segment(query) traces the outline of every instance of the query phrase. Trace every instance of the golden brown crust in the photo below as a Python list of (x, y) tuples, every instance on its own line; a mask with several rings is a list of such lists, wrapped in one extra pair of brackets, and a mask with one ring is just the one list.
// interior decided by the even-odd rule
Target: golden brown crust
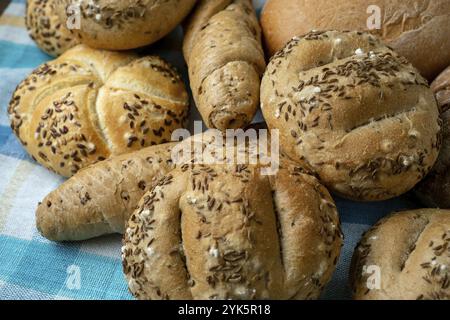
[(322, 31), (327, 30), (352, 30), (367, 31), (371, 16), (370, 6), (378, 6), (381, 10), (381, 29), (373, 30), (372, 33), (378, 36), (401, 55), (406, 57), (424, 76), (431, 80), (450, 64), (450, 42), (448, 38), (450, 31), (450, 2), (446, 0), (376, 0), (369, 2), (365, 0), (330, 0), (311, 1), (307, 0), (267, 0), (261, 16), (261, 22), (267, 47), (271, 55), (282, 48), (292, 37), (304, 35), (312, 30)]
[(76, 174), (43, 199), (36, 211), (36, 220), (37, 228), (44, 237), (56, 241), (70, 241), (83, 240), (110, 233), (123, 233), (125, 223), (138, 202), (155, 181), (174, 168), (171, 158), (171, 151), (175, 143), (170, 143), (143, 149), (139, 151), (111, 158), (81, 170)]
[(171, 132), (184, 126), (188, 113), (188, 96), (181, 78), (172, 67), (158, 57), (152, 56), (140, 58), (128, 53), (116, 53), (92, 49), (81, 45), (68, 51), (57, 59), (42, 65), (18, 86), (11, 100), (9, 111), (12, 128), (27, 150), (39, 163), (63, 176), (71, 176), (82, 168), (112, 155), (118, 155), (152, 145), (171, 141)]
[(56, 57), (64, 53), (64, 52), (80, 43), (78, 38), (74, 36), (66, 26), (66, 24), (62, 22), (57, 14), (55, 6), (56, 0), (28, 0), (26, 3), (26, 12), (25, 23), (30, 36), (43, 51), (52, 56)]
[(294, 161), (306, 160), (330, 189), (348, 198), (359, 200), (383, 200), (397, 196), (409, 190), (427, 174), (437, 158), (441, 141), (439, 113), (434, 96), (425, 79), (404, 59), (385, 46), (375, 37), (366, 33), (329, 31), (310, 33), (304, 37), (293, 39), (285, 48), (272, 58), (264, 75), (261, 88), (261, 105), (264, 116), (270, 129), (280, 129), (280, 147)]
[[(364, 234), (354, 253), (351, 271), (351, 282), (354, 298), (364, 300), (381, 300), (446, 299), (450, 299), (450, 210), (422, 209), (421, 210), (409, 211), (392, 214), (378, 222), (374, 227)], [(369, 277), (378, 277), (378, 286), (368, 285)], [(377, 270), (377, 274), (368, 274), (363, 270)]]
[(287, 164), (274, 176), (261, 176), (259, 166), (235, 165), (210, 166), (202, 165), (187, 165), (179, 167), (164, 178), (149, 192), (145, 195), (129, 221), (122, 250), (124, 271), (128, 280), (131, 292), (140, 299), (316, 299), (330, 277), (338, 258), (342, 241), (337, 211), (329, 194), (316, 179), (299, 171), (292, 164)]
[(184, 55), (188, 65), (192, 91), (198, 108), (204, 120), (208, 127), (222, 130), (234, 128), (243, 128), (251, 122), (256, 112), (259, 102), (259, 91), (260, 79), (265, 67), (264, 55), (261, 44), (261, 31), (250, 0), (200, 0), (187, 23), (183, 47)]
[(80, 13), (80, 29), (74, 29), (73, 32), (79, 38), (81, 42), (97, 49), (120, 50), (125, 50), (137, 48), (152, 44), (166, 35), (176, 27), (186, 16), (194, 5), (197, 0), (168, 0), (164, 1), (154, 0), (127, 0), (117, 1), (103, 0), (91, 1), (65, 0), (55, 0), (57, 5), (57, 12), (60, 18), (65, 21), (67, 20), (66, 8), (72, 6), (79, 9)]
[(441, 117), (443, 121), (442, 130), (442, 146), (441, 151), (435, 165), (432, 170), (422, 182), (415, 188), (416, 194), (424, 204), (430, 207), (437, 207), (445, 209), (450, 208), (450, 173), (448, 169), (450, 165), (450, 78), (450, 68), (448, 68), (432, 83), (431, 87), (435, 94), (441, 111)]

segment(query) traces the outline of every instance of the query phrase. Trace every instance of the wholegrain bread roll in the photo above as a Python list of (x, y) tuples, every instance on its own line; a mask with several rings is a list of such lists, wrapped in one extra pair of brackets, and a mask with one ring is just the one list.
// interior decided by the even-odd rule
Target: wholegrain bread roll
[(30, 36), (43, 51), (50, 55), (55, 57), (60, 55), (69, 49), (80, 43), (78, 38), (74, 36), (66, 26), (66, 24), (61, 20), (57, 14), (55, 7), (56, 0), (28, 0), (26, 3), (26, 10), (25, 23)]
[[(72, 18), (74, 22), (79, 22), (79, 26), (74, 27), (73, 32), (83, 43), (97, 49), (120, 50), (132, 49), (152, 44), (166, 35), (176, 27), (186, 16), (195, 4), (196, 0), (123, 0), (119, 1), (103, 0), (90, 1), (68, 0), (55, 0), (57, 4), (57, 11), (62, 22)], [(79, 15), (75, 16), (78, 11)]]
[(407, 211), (393, 214), (381, 220), (372, 228), (364, 234), (353, 255), (350, 278), (354, 298), (362, 300), (381, 300), (450, 299), (450, 210), (421, 209), (413, 211)]
[(275, 55), (269, 64), (262, 81), (261, 93), (262, 111), (270, 129), (279, 129), (281, 149), (295, 161), (306, 160), (318, 174), (325, 185), (335, 192), (349, 199), (371, 201), (393, 198), (411, 189), (427, 174), (437, 158), (441, 143), (440, 120), (436, 100), (425, 79), (408, 62), (383, 44), (375, 37), (366, 33), (329, 31), (325, 32), (313, 32), (289, 42), (284, 49)]
[(292, 167), (282, 167), (275, 176), (261, 176), (258, 166), (234, 165), (186, 165), (176, 169), (160, 180), (158, 184), (144, 196), (128, 223), (122, 251), (123, 267), (131, 292), (139, 299), (311, 299), (317, 298), (331, 276), (339, 256), (342, 239), (336, 207), (327, 191), (315, 178)]
[(188, 113), (189, 99), (183, 83), (177, 72), (163, 60), (154, 56), (140, 58), (128, 53), (117, 53), (92, 49), (81, 45), (68, 51), (57, 59), (41, 65), (18, 86), (11, 100), (8, 110), (13, 130), (31, 156), (44, 166), (64, 176), (71, 176), (81, 168), (114, 155), (122, 154), (151, 145), (171, 141), (171, 132), (184, 126)]
[(200, 0), (186, 23), (183, 51), (189, 70), (190, 84), (195, 102), (204, 121), (209, 128), (216, 128), (220, 130), (243, 128), (251, 122), (259, 106), (260, 80), (265, 68), (265, 61), (261, 41), (261, 33), (254, 9), (250, 0)]
[(425, 179), (419, 184), (415, 190), (417, 195), (424, 204), (430, 207), (436, 207), (448, 209), (450, 208), (450, 126), (450, 66), (432, 83), (431, 87), (435, 94), (441, 110), (441, 115), (443, 122), (442, 129), (443, 127), (442, 147), (437, 161), (433, 169)]
[(426, 77), (431, 80), (450, 64), (450, 1), (445, 0), (319, 0), (267, 0), (261, 18), (262, 27), (268, 50), (272, 54), (281, 49), (292, 37), (303, 35), (313, 30), (321, 31), (330, 30), (343, 30), (366, 31), (370, 29), (373, 34), (378, 36), (398, 53), (406, 58)]

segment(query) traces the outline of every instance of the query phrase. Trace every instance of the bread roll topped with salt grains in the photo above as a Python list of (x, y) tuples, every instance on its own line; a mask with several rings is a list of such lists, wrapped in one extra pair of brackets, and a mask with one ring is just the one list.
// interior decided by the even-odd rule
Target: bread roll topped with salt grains
[(271, 59), (262, 81), (261, 98), (263, 113), (270, 129), (280, 129), (280, 146), (287, 155), (296, 161), (305, 160), (316, 171), (325, 185), (335, 192), (347, 198), (366, 201), (384, 200), (403, 194), (412, 188), (425, 176), (436, 161), (441, 144), (441, 122), (436, 100), (427, 82), (406, 59), (398, 55), (374, 36), (367, 33), (329, 31), (325, 32), (314, 32), (293, 39)]

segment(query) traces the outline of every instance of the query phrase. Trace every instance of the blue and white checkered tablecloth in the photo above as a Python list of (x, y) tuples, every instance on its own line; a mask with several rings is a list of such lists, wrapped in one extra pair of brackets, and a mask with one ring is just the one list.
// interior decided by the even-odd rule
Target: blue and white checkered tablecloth
[[(34, 212), (37, 204), (46, 194), (58, 186), (64, 180), (35, 163), (26, 153), (10, 129), (7, 114), (7, 108), (10, 97), (15, 87), (30, 71), (51, 58), (40, 51), (28, 36), (24, 26), (25, 0), (13, 0), (0, 18), (0, 299), (131, 299), (122, 272), (120, 257), (121, 236), (115, 235), (78, 243), (64, 244), (53, 243), (40, 236), (36, 229)], [(395, 210), (417, 207), (416, 203), (405, 195), (401, 198), (379, 203), (354, 203), (336, 198), (345, 234), (345, 243), (337, 269), (332, 280), (323, 294), (324, 299), (350, 299), (348, 283), (348, 270), (353, 250), (362, 233), (383, 216)], [(152, 53), (160, 54), (182, 71), (187, 80), (186, 68), (181, 54), (180, 32), (175, 32), (152, 49)], [(260, 11), (264, 1), (260, 0), (254, 3)], [(193, 117), (198, 119), (198, 115), (194, 110)]]

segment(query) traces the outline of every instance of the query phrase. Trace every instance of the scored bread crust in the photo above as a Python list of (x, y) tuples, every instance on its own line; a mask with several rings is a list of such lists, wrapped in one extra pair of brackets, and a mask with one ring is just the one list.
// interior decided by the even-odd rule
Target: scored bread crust
[(151, 56), (141, 58), (129, 53), (118, 53), (93, 49), (80, 45), (68, 51), (57, 59), (41, 65), (23, 81), (18, 86), (12, 97), (8, 110), (12, 129), (30, 154), (42, 165), (61, 175), (69, 177), (82, 168), (112, 155), (118, 155), (152, 145), (170, 141), (172, 132), (184, 126), (188, 116), (189, 99), (181, 77), (173, 68), (159, 57)]
[(435, 165), (432, 170), (422, 182), (415, 188), (416, 194), (424, 204), (430, 207), (437, 207), (445, 209), (450, 208), (450, 173), (448, 169), (450, 165), (450, 78), (450, 66), (432, 83), (431, 88), (435, 93), (441, 112), (441, 117), (443, 121), (442, 130), (442, 146), (441, 151)]
[(50, 55), (55, 57), (60, 55), (69, 49), (80, 43), (79, 39), (72, 34), (57, 14), (55, 6), (56, 0), (28, 0), (26, 3), (26, 10), (25, 23), (30, 36), (43, 51)]
[(426, 81), (408, 62), (384, 45), (375, 37), (366, 33), (329, 31), (325, 32), (312, 32), (305, 36), (291, 40), (286, 47), (271, 59), (262, 81), (261, 92), (261, 109), (270, 129), (278, 129), (280, 133), (280, 148), (295, 161), (306, 160), (318, 174), (325, 185), (338, 194), (354, 200), (382, 200), (395, 197), (409, 190), (428, 173), (437, 158), (441, 143), (441, 122), (435, 98)]
[(130, 291), (140, 299), (316, 299), (332, 274), (339, 256), (342, 240), (337, 211), (332, 199), (325, 188), (313, 177), (291, 164), (286, 164), (273, 176), (261, 176), (259, 166), (243, 165), (191, 165), (187, 164), (176, 169), (162, 179), (143, 198), (128, 223), (122, 251), (124, 272), (128, 280)]
[[(129, 50), (152, 44), (165, 36), (174, 29), (188, 14), (197, 0), (123, 0), (119, 1), (103, 0), (90, 1), (68, 0), (55, 0), (57, 12), (61, 20), (65, 21), (69, 18), (67, 8), (71, 8), (79, 13), (79, 27), (73, 29), (74, 34), (85, 44), (97, 49), (120, 50)], [(75, 13), (69, 11), (69, 15)]]
[(368, 23), (376, 22), (376, 11), (372, 11), (375, 6), (380, 8), (381, 20), (380, 28), (371, 31), (401, 55), (406, 57), (427, 79), (432, 80), (450, 64), (450, 42), (447, 37), (450, 32), (450, 1), (446, 0), (374, 0), (370, 2), (366, 0), (319, 0), (315, 1), (305, 0), (267, 0), (261, 16), (261, 23), (268, 50), (272, 55), (283, 47), (293, 36), (301, 36), (313, 30), (321, 31), (326, 30), (345, 30), (368, 31)]
[(186, 23), (183, 51), (188, 65), (190, 81), (194, 99), (203, 119), (208, 127), (223, 130), (227, 129), (242, 128), (251, 122), (257, 110), (259, 102), (260, 79), (265, 69), (265, 62), (261, 42), (261, 31), (253, 8), (250, 0), (200, 0)]
[[(378, 222), (374, 227), (364, 234), (353, 255), (350, 277), (354, 298), (362, 300), (383, 300), (450, 299), (450, 211), (435, 209), (422, 209), (392, 214)], [(375, 277), (379, 277), (378, 281), (370, 282)], [(370, 274), (376, 269), (380, 271), (376, 274)], [(377, 282), (381, 287), (374, 286)]]

